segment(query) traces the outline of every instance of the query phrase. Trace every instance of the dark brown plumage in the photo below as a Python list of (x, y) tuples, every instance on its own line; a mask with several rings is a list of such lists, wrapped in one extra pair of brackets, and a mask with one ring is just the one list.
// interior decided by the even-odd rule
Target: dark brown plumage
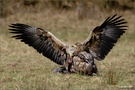
[(31, 46), (46, 57), (58, 64), (62, 65), (62, 67), (55, 69), (54, 72), (80, 72), (85, 74), (92, 75), (92, 73), (97, 73), (97, 68), (94, 62), (94, 58), (98, 60), (103, 60), (107, 54), (108, 54), (120, 37), (125, 31), (127, 26), (125, 25), (127, 22), (126, 23), (124, 19), (121, 19), (121, 16), (113, 15), (115, 16), (109, 17), (101, 24), (102, 25), (96, 27), (95, 29), (91, 31), (89, 36), (85, 41), (81, 43), (77, 43), (74, 45), (68, 45), (64, 43), (58, 39), (51, 33), (47, 31), (40, 28), (36, 28), (23, 24), (18, 23), (16, 24), (11, 24), (10, 27), (11, 33), (16, 34), (12, 37), (18, 39), (19, 39), (26, 44), (27, 44), (30, 46)]

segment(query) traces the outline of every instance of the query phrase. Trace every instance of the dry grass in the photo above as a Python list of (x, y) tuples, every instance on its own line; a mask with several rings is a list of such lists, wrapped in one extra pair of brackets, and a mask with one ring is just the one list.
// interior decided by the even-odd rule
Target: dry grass
[(0, 64), (0, 88), (3, 90), (15, 89), (20, 90), (118, 90), (121, 88), (133, 88), (134, 84), (135, 69), (134, 64), (135, 64), (134, 59), (135, 54), (134, 53), (134, 23), (135, 25), (134, 19), (134, 15), (129, 12), (122, 12), (108, 13), (108, 15), (112, 15), (116, 13), (123, 16), (128, 22), (128, 29), (126, 33), (122, 37), (113, 49), (109, 54), (104, 61), (96, 61), (99, 71), (99, 75), (91, 77), (74, 74), (58, 74), (52, 73), (52, 70), (59, 66), (39, 54), (32, 48), (16, 40), (9, 38), (13, 35), (9, 34), (8, 27), (9, 24), (19, 22), (46, 29), (52, 32), (56, 36), (63, 41), (69, 43), (74, 43), (77, 41), (83, 41), (87, 37), (89, 33), (95, 26), (99, 25), (103, 22), (107, 15), (98, 18), (90, 19), (78, 20), (75, 12), (71, 11), (67, 12), (61, 12), (61, 13), (54, 11), (53, 12), (48, 10), (47, 12), (32, 14), (34, 13), (18, 13), (15, 15), (10, 16), (4, 19), (0, 19), (0, 45), (1, 43), (0, 50), (1, 50), (0, 57), (1, 55)]

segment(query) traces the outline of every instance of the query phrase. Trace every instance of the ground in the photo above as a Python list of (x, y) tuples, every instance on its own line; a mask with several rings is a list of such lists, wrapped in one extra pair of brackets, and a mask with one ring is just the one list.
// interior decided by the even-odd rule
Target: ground
[[(135, 65), (134, 56), (135, 58), (134, 49), (134, 23), (135, 25), (134, 19), (134, 15), (130, 12), (124, 12), (122, 13), (118, 12), (112, 13), (108, 13), (107, 15), (95, 18), (89, 18), (81, 20), (77, 19), (75, 12), (69, 11), (71, 12), (65, 12), (57, 13), (59, 12), (50, 13), (49, 11), (44, 13), (33, 13), (28, 14), (26, 13), (19, 13), (0, 20), (0, 76), (0, 88), (3, 90), (15, 89), (20, 90), (119, 90), (119, 88), (132, 89), (135, 84), (134, 81), (135, 74), (135, 70), (134, 63)], [(97, 66), (99, 70), (99, 75), (95, 76), (87, 76), (76, 74), (64, 74), (52, 73), (52, 70), (60, 66), (58, 65), (38, 53), (34, 49), (15, 39), (11, 38), (12, 34), (9, 33), (9, 29), (8, 25), (12, 23), (22, 23), (41, 28), (45, 29), (53, 33), (57, 37), (64, 42), (68, 44), (73, 43), (80, 42), (86, 39), (89, 34), (89, 32), (97, 26), (101, 24), (108, 16), (116, 14), (120, 15), (124, 15), (123, 16), (128, 23), (128, 29), (124, 35), (120, 38), (118, 42), (115, 46), (103, 61), (96, 61)]]

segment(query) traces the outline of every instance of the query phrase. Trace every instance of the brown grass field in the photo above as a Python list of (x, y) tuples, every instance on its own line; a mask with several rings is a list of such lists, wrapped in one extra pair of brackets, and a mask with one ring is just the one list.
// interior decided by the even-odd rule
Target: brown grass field
[[(123, 12), (115, 11), (111, 13), (102, 13), (97, 17), (93, 15), (94, 18), (87, 18), (82, 20), (78, 20), (76, 12), (74, 11), (61, 12), (55, 11), (46, 10), (45, 12), (35, 13), (18, 13), (11, 15), (6, 18), (0, 18), (0, 89), (3, 90), (129, 90), (133, 90), (135, 83), (135, 65), (134, 40), (135, 18), (134, 14), (128, 11)], [(38, 53), (34, 49), (15, 39), (11, 38), (12, 34), (9, 33), (9, 29), (8, 25), (12, 23), (18, 23), (18, 22), (41, 28), (46, 29), (51, 32), (57, 37), (61, 40), (66, 43), (71, 43), (80, 42), (84, 40), (88, 36), (90, 31), (100, 24), (109, 16), (116, 14), (123, 16), (128, 23), (128, 29), (124, 35), (120, 38), (118, 42), (115, 46), (107, 56), (105, 60), (101, 61), (96, 61), (99, 71), (99, 75), (95, 76), (85, 76), (77, 74), (66, 74), (52, 73), (52, 70), (60, 66), (56, 64)]]

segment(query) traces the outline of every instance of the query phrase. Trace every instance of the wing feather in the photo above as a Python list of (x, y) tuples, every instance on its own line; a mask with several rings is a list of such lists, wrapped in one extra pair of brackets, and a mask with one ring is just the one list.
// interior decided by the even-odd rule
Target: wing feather
[[(86, 50), (90, 52), (92, 51), (94, 53), (93, 55), (97, 54), (96, 55), (95, 58), (98, 60), (103, 60), (105, 57), (110, 51), (113, 47), (115, 43), (116, 43), (123, 33), (125, 33), (125, 30), (127, 30), (126, 26), (127, 27), (125, 24), (128, 23), (124, 20), (126, 19), (122, 19), (122, 16), (117, 16), (117, 14), (113, 15), (115, 16), (109, 17), (101, 24), (102, 25), (96, 27), (93, 31), (91, 31), (89, 36), (82, 44), (84, 45)], [(88, 49), (90, 50), (87, 50)]]
[(15, 38), (21, 40), (21, 42), (25, 42), (23, 43), (27, 44), (37, 50), (37, 52), (41, 53), (42, 54), (46, 57), (58, 64), (63, 65), (65, 60), (66, 60), (66, 52), (65, 50), (66, 44), (65, 44), (57, 38), (51, 33), (44, 30), (40, 28), (36, 28), (23, 24), (18, 23), (14, 24), (11, 24), (10, 27), (11, 27), (10, 29), (11, 33), (15, 34), (14, 35), (13, 38)]

